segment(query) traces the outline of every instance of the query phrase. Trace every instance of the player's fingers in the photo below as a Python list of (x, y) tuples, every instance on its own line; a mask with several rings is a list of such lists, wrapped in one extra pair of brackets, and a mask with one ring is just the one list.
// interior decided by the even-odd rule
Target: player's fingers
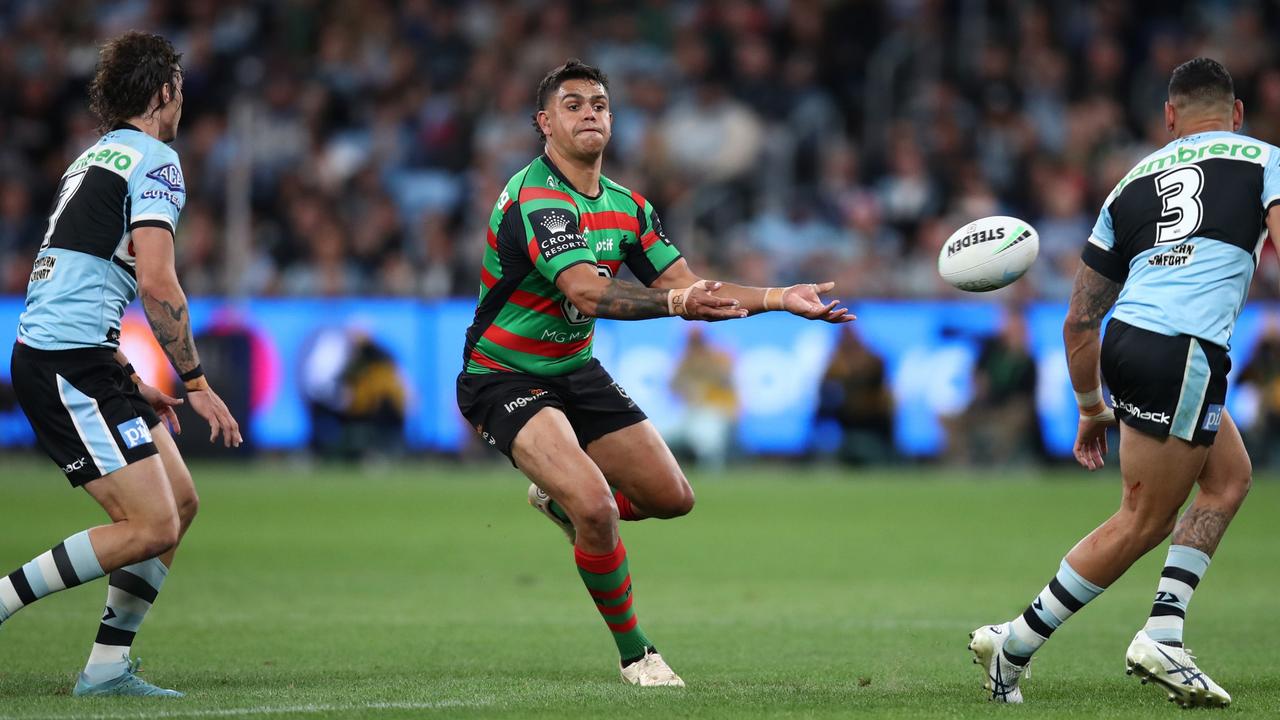
[(165, 404), (169, 406), (175, 406), (183, 404), (185, 400), (170, 396), (162, 392), (158, 391), (159, 399)]
[(233, 447), (239, 447), (243, 440), (238, 423), (228, 411), (229, 428), (230, 426), (231, 443)]
[(175, 434), (181, 434), (181, 426), (177, 414), (170, 408), (166, 408), (161, 414), (162, 418), (171, 432)]
[(829, 292), (835, 288), (835, 282), (830, 282), (816, 283), (812, 285), (818, 294)]

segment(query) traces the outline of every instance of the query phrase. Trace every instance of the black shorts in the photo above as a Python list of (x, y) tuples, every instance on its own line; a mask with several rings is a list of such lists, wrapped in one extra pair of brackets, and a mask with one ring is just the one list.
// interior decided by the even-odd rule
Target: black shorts
[(1168, 336), (1133, 326), (1113, 318), (1109, 321), (1101, 350), (1101, 368), (1117, 418), (1134, 428), (1155, 437), (1175, 436), (1197, 445), (1212, 445), (1222, 420), (1231, 363), (1225, 348), (1189, 335)]
[(16, 342), (12, 352), (11, 377), (16, 397), (34, 431), (40, 446), (63, 471), (71, 485), (77, 487), (159, 452), (149, 431), (161, 422), (158, 415), (142, 397), (134, 383), (114, 357), (115, 352), (108, 348), (89, 348), (53, 351), (38, 350)]
[(483, 374), (460, 373), (457, 380), (457, 398), (460, 411), (486, 442), (514, 461), (511, 454), (512, 444), (519, 430), (543, 407), (561, 408), (571, 424), (581, 448), (609, 433), (644, 421), (647, 417), (597, 360), (593, 359), (583, 367), (566, 375), (546, 377), (514, 372)]

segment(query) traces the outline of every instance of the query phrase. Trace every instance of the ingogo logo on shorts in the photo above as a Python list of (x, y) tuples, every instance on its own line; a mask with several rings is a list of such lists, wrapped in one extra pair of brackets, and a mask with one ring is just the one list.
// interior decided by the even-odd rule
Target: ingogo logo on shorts
[(145, 444), (152, 443), (153, 439), (147, 426), (143, 419), (138, 417), (117, 425), (117, 429), (129, 450)]

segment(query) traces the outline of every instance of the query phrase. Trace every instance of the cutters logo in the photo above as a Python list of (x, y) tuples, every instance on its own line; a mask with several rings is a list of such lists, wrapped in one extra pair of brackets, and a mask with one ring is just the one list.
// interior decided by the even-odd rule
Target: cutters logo
[(554, 234), (564, 233), (569, 225), (569, 220), (567, 216), (554, 211), (549, 213), (542, 219), (540, 224), (550, 232)]
[(1134, 404), (1118, 399), (1113, 394), (1111, 398), (1113, 406), (1116, 410), (1120, 410), (1130, 415), (1135, 419), (1150, 421), (1162, 425), (1169, 425), (1171, 420), (1170, 416), (1167, 413), (1154, 411), (1145, 411)]
[(77, 460), (66, 465), (62, 468), (65, 474), (70, 474), (85, 467), (87, 463), (87, 457), (82, 457)]
[(517, 409), (523, 408), (540, 399), (548, 392), (538, 388), (529, 389), (529, 395), (517, 398), (503, 405), (505, 411), (509, 414), (513, 412)]

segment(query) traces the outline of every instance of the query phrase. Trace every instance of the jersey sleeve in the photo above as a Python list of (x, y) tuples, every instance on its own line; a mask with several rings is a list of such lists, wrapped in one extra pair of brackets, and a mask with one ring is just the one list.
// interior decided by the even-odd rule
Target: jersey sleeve
[(1263, 179), (1262, 205), (1264, 213), (1274, 206), (1280, 205), (1280, 148), (1271, 146), (1268, 161), (1264, 168)]
[(596, 258), (580, 229), (577, 209), (568, 195), (549, 190), (536, 189), (532, 193), (527, 187), (521, 194), (521, 213), (523, 221), (529, 259), (544, 277), (553, 284), (562, 272), (572, 266), (581, 263), (596, 264)]
[(1109, 207), (1104, 207), (1100, 212), (1082, 256), (1083, 263), (1105, 277), (1117, 283), (1124, 283), (1128, 274), (1128, 264), (1117, 250), (1113, 220)]
[(650, 203), (644, 202), (638, 211), (639, 229), (639, 237), (637, 242), (628, 246), (625, 252), (625, 263), (638, 280), (649, 287), (661, 274), (680, 258), (681, 254), (666, 236), (660, 219)]
[(179, 216), (186, 197), (185, 184), (178, 157), (168, 146), (147, 153), (144, 159), (143, 172), (134, 172), (129, 183), (129, 196), (130, 206), (129, 229), (133, 230), (142, 227), (157, 227), (166, 229), (175, 234)]

